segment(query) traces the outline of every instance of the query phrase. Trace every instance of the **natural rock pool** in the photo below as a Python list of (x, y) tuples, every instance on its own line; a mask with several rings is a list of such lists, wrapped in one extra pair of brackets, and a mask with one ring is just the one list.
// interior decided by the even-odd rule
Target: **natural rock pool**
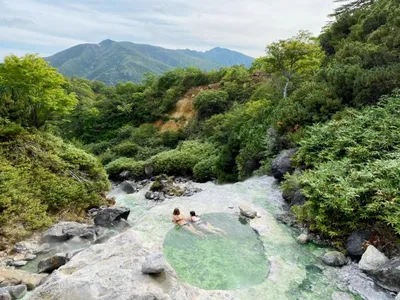
[[(265, 176), (248, 180), (236, 184), (218, 185), (213, 183), (197, 184), (203, 191), (190, 197), (179, 197), (159, 202), (146, 200), (144, 196), (146, 188), (129, 196), (118, 188), (114, 189), (110, 195), (115, 197), (118, 205), (128, 206), (131, 210), (130, 220), (132, 228), (114, 237), (104, 244), (94, 245), (74, 256), (71, 261), (52, 274), (46, 283), (33, 292), (32, 299), (84, 299), (118, 299), (161, 299), (165, 300), (204, 299), (232, 299), (298, 300), (345, 299), (392, 300), (393, 296), (380, 290), (354, 266), (346, 266), (340, 269), (329, 267), (323, 264), (321, 258), (330, 249), (319, 247), (311, 243), (302, 246), (295, 240), (299, 232), (280, 223), (275, 219), (274, 215), (283, 211), (283, 201), (280, 191), (273, 178)], [(204, 240), (182, 230), (176, 230), (172, 221), (172, 213), (176, 206), (188, 217), (191, 210), (195, 210), (203, 219), (227, 232), (227, 236), (217, 236), (209, 233)], [(163, 276), (153, 277), (141, 273), (141, 266), (147, 254), (162, 251), (168, 263), (167, 270)], [(239, 206), (244, 204), (257, 210), (260, 217), (252, 220), (247, 225), (239, 222)]]
[(225, 231), (227, 235), (219, 235), (211, 233), (206, 233), (206, 238), (202, 239), (183, 229), (178, 227), (173, 228), (167, 233), (163, 245), (163, 251), (167, 260), (177, 272), (181, 280), (198, 287), (209, 290), (232, 290), (249, 287), (260, 284), (267, 278), (269, 267), (269, 263), (265, 253), (264, 247), (256, 232), (251, 228), (249, 224), (241, 223), (236, 215), (224, 213), (213, 213), (211, 214), (205, 214), (201, 216), (203, 222), (209, 222), (213, 226), (221, 229)]

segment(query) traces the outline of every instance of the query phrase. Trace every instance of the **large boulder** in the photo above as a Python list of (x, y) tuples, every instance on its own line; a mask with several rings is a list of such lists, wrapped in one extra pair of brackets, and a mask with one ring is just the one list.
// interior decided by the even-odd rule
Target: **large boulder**
[(96, 234), (96, 229), (95, 227), (82, 224), (75, 222), (61, 222), (56, 224), (51, 227), (44, 233), (42, 237), (42, 241), (46, 243), (65, 241), (70, 239), (76, 236), (89, 239), (91, 240), (95, 238)]
[(297, 151), (298, 149), (296, 148), (294, 149), (286, 150), (281, 152), (271, 163), (271, 170), (274, 177), (280, 181), (284, 180), (284, 176), (286, 173), (290, 173), (294, 170), (291, 159)]
[(142, 273), (145, 274), (158, 274), (164, 271), (166, 267), (166, 263), (165, 261), (162, 253), (157, 253), (147, 256), (143, 264), (142, 265)]
[(124, 181), (121, 185), (121, 190), (128, 194), (136, 193), (137, 189), (135, 185), (128, 181)]
[(400, 292), (400, 258), (395, 258), (388, 261), (382, 265), (378, 269), (368, 272), (372, 276), (377, 284), (382, 287), (391, 291)]
[(257, 211), (245, 205), (240, 205), (239, 207), (240, 213), (242, 216), (253, 219), (257, 216)]
[(5, 281), (10, 283), (13, 285), (23, 284), (27, 286), (28, 290), (31, 290), (40, 285), (44, 280), (47, 276), (47, 274), (36, 274), (27, 272), (22, 270), (18, 270), (6, 268), (0, 268), (0, 284)]
[(290, 206), (300, 206), (305, 204), (306, 199), (303, 194), (300, 188), (298, 187), (294, 189), (289, 191), (287, 191), (282, 193), (282, 197), (289, 203), (290, 203)]
[(12, 299), (10, 294), (9, 293), (5, 288), (0, 288), (0, 300), (10, 300)]
[(102, 210), (95, 216), (94, 221), (95, 225), (99, 226), (108, 227), (112, 227), (116, 225), (122, 219), (128, 220), (127, 219), (130, 213), (130, 209), (125, 207), (109, 207), (111, 208), (106, 208)]
[(322, 260), (325, 264), (330, 266), (339, 267), (344, 265), (347, 264), (347, 259), (343, 253), (336, 251), (329, 251), (331, 252), (327, 252), (323, 257)]
[(41, 260), (38, 265), (38, 273), (50, 273), (57, 269), (68, 262), (68, 255), (65, 253), (58, 253), (51, 257), (46, 259)]
[[(166, 274), (162, 284), (152, 277), (142, 273), (142, 266), (146, 256), (154, 250), (153, 245), (142, 239), (142, 234), (130, 229), (112, 238), (107, 243), (94, 245), (71, 258), (69, 262), (51, 274), (44, 284), (34, 290), (29, 299), (33, 300), (54, 299), (60, 300), (75, 299), (89, 299), (93, 300), (108, 299), (122, 300), (131, 299), (157, 299), (161, 300), (176, 299), (206, 299), (206, 297), (197, 297), (198, 290), (186, 285), (183, 287), (178, 279), (175, 271), (166, 264), (165, 269)], [(170, 287), (165, 290), (164, 286)]]
[[(22, 298), (26, 295), (27, 291), (27, 286), (23, 284), (22, 285), (12, 286), (6, 287), (5, 289), (7, 290), (10, 295), (12, 299), (20, 299)], [(0, 298), (1, 300), (1, 296)]]
[(364, 271), (372, 271), (377, 269), (382, 265), (386, 263), (389, 259), (377, 249), (374, 246), (370, 245), (362, 256), (362, 257), (359, 263), (359, 268)]
[(361, 257), (364, 251), (364, 242), (368, 241), (371, 237), (373, 233), (371, 232), (373, 231), (365, 230), (359, 230), (354, 232), (347, 238), (346, 243), (346, 249), (350, 257), (358, 259)]

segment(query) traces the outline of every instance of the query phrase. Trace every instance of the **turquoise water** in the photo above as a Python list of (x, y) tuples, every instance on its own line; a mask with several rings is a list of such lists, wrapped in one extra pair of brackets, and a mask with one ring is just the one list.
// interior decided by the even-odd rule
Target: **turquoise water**
[(248, 287), (262, 283), (267, 278), (269, 269), (269, 263), (265, 255), (265, 251), (262, 243), (258, 236), (249, 225), (240, 223), (236, 215), (223, 213), (213, 213), (200, 216), (202, 220), (208, 222), (214, 226), (226, 231), (227, 235), (220, 236), (213, 233), (208, 233), (202, 229), (206, 234), (206, 238), (202, 239), (187, 231), (181, 228), (175, 228), (169, 231), (165, 239), (163, 246), (163, 251), (167, 260), (177, 272), (181, 280), (203, 289), (212, 290), (234, 290)]

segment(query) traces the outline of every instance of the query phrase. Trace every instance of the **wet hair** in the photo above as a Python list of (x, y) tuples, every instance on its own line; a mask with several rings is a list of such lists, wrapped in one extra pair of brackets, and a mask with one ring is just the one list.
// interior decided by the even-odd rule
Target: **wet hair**
[(177, 208), (175, 208), (173, 212), (173, 215), (180, 215), (180, 210)]
[(190, 214), (192, 217), (197, 216), (195, 212), (196, 211), (191, 211)]

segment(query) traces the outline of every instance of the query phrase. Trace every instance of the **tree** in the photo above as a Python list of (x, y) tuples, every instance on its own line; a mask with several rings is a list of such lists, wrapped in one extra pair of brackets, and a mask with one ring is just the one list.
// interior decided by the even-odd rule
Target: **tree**
[[(264, 61), (263, 68), (270, 73), (276, 73), (284, 77), (286, 82), (283, 93), (285, 99), (287, 96), (289, 86), (296, 77), (305, 77), (311, 74), (312, 75), (321, 65), (324, 54), (320, 46), (309, 32), (301, 31), (298, 35), (289, 39), (276, 42), (269, 45), (266, 49), (267, 56), (261, 59)], [(260, 65), (260, 60), (258, 60), (256, 64)]]
[(208, 118), (215, 114), (221, 113), (228, 109), (228, 94), (224, 91), (217, 91), (211, 90), (209, 91), (202, 91), (195, 99), (194, 103), (194, 107), (197, 111), (197, 115), (200, 120), (203, 120)]
[(72, 93), (68, 94), (64, 91), (65, 78), (54, 68), (50, 67), (46, 61), (36, 55), (29, 54), (20, 58), (14, 55), (9, 56), (4, 59), (4, 63), (0, 67), (0, 85), (4, 91), (1, 97), (1, 106), (5, 107), (3, 114), (7, 118), (25, 127), (42, 127), (48, 121), (57, 119), (67, 114), (74, 108), (77, 103), (76, 95)]
[(375, 1), (376, 0), (336, 0), (333, 2), (340, 3), (345, 3), (339, 7), (335, 9), (334, 13), (329, 16), (338, 16), (344, 13), (351, 12), (355, 11), (353, 10), (358, 10), (366, 6), (372, 5)]

